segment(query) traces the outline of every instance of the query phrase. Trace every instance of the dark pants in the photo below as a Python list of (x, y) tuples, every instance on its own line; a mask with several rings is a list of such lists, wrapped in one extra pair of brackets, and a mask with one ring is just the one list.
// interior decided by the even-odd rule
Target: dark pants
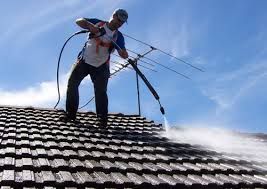
[(107, 117), (108, 111), (108, 104), (107, 87), (108, 81), (110, 74), (109, 69), (109, 65), (105, 63), (99, 67), (97, 68), (86, 63), (83, 60), (76, 62), (74, 66), (68, 81), (67, 91), (66, 106), (67, 115), (74, 119), (75, 119), (79, 104), (79, 91), (78, 89), (81, 82), (89, 73), (91, 77), (91, 79), (94, 85), (95, 97), (96, 111), (97, 115), (104, 119), (108, 118)]

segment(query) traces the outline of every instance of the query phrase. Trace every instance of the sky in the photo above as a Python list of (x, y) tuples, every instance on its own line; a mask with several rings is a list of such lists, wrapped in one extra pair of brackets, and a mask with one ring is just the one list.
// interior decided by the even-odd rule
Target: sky
[[(248, 0), (226, 0), (222, 1), (206, 0), (168, 0), (164, 1), (156, 0), (143, 1), (139, 0), (47, 0), (43, 1), (27, 0), (1, 1), (0, 12), (0, 21), (1, 25), (0, 34), (0, 101), (0, 105), (30, 106), (46, 108), (53, 108), (57, 101), (56, 70), (59, 53), (64, 43), (70, 35), (81, 29), (75, 24), (75, 20), (82, 17), (108, 20), (116, 8), (123, 8), (127, 10), (129, 15), (128, 23), (119, 28), (121, 32), (151, 45), (191, 64), (205, 71), (201, 72), (156, 50), (146, 56), (191, 78), (187, 79), (148, 60), (142, 60), (153, 64), (152, 66), (139, 61), (139, 67), (156, 90), (160, 97), (160, 101), (166, 112), (166, 118), (171, 127), (200, 128), (221, 128), (244, 132), (262, 132), (267, 133), (267, 88), (266, 84), (267, 74), (267, 27), (266, 23), (267, 15), (266, 9), (267, 1), (263, 0), (252, 1)], [(138, 114), (136, 83), (135, 72), (130, 69), (124, 69), (109, 80), (108, 90), (109, 100), (109, 112), (120, 112), (126, 114)], [(65, 108), (66, 86), (70, 70), (86, 40), (86, 34), (81, 34), (71, 39), (63, 51), (60, 67), (60, 80), (61, 100), (58, 108)], [(141, 115), (158, 123), (165, 123), (160, 111), (158, 103), (140, 79)], [(80, 87), (80, 106), (84, 105), (94, 95), (91, 81), (89, 76), (82, 83)], [(126, 47), (141, 54), (147, 51), (151, 48), (125, 36)], [(80, 111), (95, 111), (94, 101)], [(125, 62), (113, 55), (112, 60)], [(141, 67), (142, 65), (151, 68), (157, 72)], [(116, 67), (111, 62), (111, 70)]]

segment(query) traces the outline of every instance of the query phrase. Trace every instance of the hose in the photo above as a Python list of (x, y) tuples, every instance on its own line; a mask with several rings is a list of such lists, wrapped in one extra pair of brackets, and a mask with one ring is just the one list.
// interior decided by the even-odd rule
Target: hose
[(59, 81), (59, 70), (60, 62), (62, 54), (63, 51), (66, 45), (70, 39), (76, 35), (83, 33), (87, 33), (90, 31), (88, 30), (83, 30), (76, 32), (69, 37), (65, 42), (60, 52), (57, 64), (57, 86), (58, 98), (57, 102), (54, 107), (55, 110), (60, 101), (60, 96)]

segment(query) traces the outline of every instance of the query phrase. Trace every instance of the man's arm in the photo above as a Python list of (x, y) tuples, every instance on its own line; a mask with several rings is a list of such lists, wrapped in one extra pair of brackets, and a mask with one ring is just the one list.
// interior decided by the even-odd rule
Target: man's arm
[(118, 32), (118, 36), (116, 42), (117, 45), (114, 47), (116, 48), (118, 53), (120, 56), (121, 57), (125, 59), (129, 58), (128, 57), (128, 53), (125, 47), (125, 43), (124, 38), (121, 32), (119, 30)]
[(84, 29), (88, 29), (91, 33), (96, 34), (99, 32), (99, 28), (92, 23), (87, 20), (87, 19), (84, 18), (80, 18), (76, 20), (76, 24), (82, 28)]

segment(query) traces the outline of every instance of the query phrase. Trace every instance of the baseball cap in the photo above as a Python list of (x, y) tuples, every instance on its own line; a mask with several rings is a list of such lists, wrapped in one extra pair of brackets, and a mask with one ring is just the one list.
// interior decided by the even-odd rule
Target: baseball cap
[(118, 19), (123, 22), (127, 22), (128, 16), (128, 14), (126, 10), (122, 9), (116, 9), (113, 14), (117, 15)]

